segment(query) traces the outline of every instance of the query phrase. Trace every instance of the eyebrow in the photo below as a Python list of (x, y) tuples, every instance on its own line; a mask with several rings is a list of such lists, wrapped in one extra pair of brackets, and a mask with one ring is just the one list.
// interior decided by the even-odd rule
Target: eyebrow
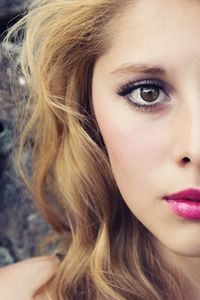
[(139, 63), (135, 64), (124, 64), (118, 67), (111, 72), (111, 74), (116, 75), (127, 75), (133, 73), (139, 73), (155, 75), (159, 75), (166, 76), (167, 73), (166, 70), (159, 66), (155, 66), (147, 64), (142, 64)]

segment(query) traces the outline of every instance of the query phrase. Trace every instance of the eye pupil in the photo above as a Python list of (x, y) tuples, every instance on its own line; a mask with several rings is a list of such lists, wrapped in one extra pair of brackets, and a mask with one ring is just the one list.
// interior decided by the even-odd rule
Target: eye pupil
[(143, 99), (144, 100), (150, 102), (155, 101), (159, 95), (159, 89), (157, 88), (148, 87), (144, 87), (140, 89), (141, 96)]

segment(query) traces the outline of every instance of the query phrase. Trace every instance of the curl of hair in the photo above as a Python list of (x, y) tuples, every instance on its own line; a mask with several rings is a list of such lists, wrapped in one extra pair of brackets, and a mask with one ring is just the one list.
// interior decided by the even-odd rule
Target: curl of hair
[[(7, 41), (15, 39), (20, 55), (19, 59), (21, 71), (26, 81), (29, 96), (24, 107), (17, 158), (18, 167), (23, 178), (33, 195), (37, 205), (53, 228), (62, 242), (59, 247), (65, 256), (56, 273), (38, 292), (39, 293), (53, 281), (55, 285), (55, 300), (73, 300), (77, 299), (88, 300), (143, 300), (161, 300), (184, 299), (179, 281), (179, 275), (158, 259), (158, 255), (153, 246), (150, 233), (129, 210), (119, 193), (111, 170), (108, 157), (92, 111), (91, 91), (93, 67), (98, 57), (108, 50), (110, 38), (108, 29), (111, 23), (130, 1), (112, 0), (38, 0), (33, 2), (22, 19), (9, 30), (5, 39)], [(32, 175), (28, 175), (24, 162), (24, 149), (31, 151)], [(67, 246), (66, 235), (68, 227), (70, 231), (70, 242)]]

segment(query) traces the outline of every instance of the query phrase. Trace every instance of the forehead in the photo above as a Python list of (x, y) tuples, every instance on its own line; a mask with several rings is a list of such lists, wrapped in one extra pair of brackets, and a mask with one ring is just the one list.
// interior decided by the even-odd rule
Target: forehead
[(179, 25), (179, 29), (184, 28), (188, 25), (199, 25), (200, 9), (200, 0), (175, 0), (138, 0), (128, 2), (128, 5), (121, 10), (121, 14), (117, 14), (117, 18), (114, 22), (113, 34), (115, 32), (120, 32), (121, 34), (125, 34), (127, 29), (131, 30), (135, 29), (135, 32), (149, 33), (153, 30), (157, 30), (162, 28), (162, 32), (163, 34), (167, 33), (172, 30)]
[(172, 52), (176, 53), (181, 51), (182, 54), (193, 56), (200, 52), (200, 1), (186, 0), (141, 0), (139, 1), (131, 1), (128, 7), (112, 22), (112, 26), (110, 26), (110, 32), (111, 46), (106, 54), (116, 55), (117, 62), (121, 59), (120, 63), (126, 62), (132, 52), (134, 58), (138, 59), (147, 57), (150, 63), (151, 58), (156, 56), (157, 62), (165, 56), (166, 60), (171, 59), (171, 54)]

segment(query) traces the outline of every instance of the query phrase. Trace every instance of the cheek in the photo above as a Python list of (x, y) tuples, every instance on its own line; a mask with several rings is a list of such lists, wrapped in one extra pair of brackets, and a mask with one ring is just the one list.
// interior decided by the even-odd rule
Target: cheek
[(157, 202), (158, 192), (158, 183), (163, 174), (163, 159), (165, 155), (165, 148), (162, 142), (162, 138), (158, 138), (160, 133), (158, 130), (152, 136), (152, 128), (147, 130), (141, 123), (136, 123), (133, 119), (130, 123), (125, 119), (120, 125), (117, 121), (117, 125), (111, 118), (106, 122), (104, 119), (100, 125), (107, 149), (114, 176), (122, 197), (136, 217), (142, 221), (146, 220), (146, 211), (152, 209), (152, 200)]
[(143, 124), (132, 116), (130, 120), (127, 118), (121, 118), (119, 123), (114, 117), (107, 118), (105, 117), (99, 119), (99, 124), (107, 149), (113, 171), (117, 181), (126, 185), (133, 184), (137, 186), (141, 185), (155, 174), (156, 175), (162, 166), (164, 157), (166, 154), (166, 149), (163, 143), (163, 138), (161, 130), (152, 126), (148, 127), (147, 124)]
[(152, 209), (152, 200), (160, 203), (160, 193), (163, 192), (157, 188), (162, 185), (166, 177), (166, 161), (169, 157), (169, 147), (170, 145), (168, 135), (169, 129), (166, 122), (154, 120), (148, 115), (142, 114), (133, 110), (124, 103), (115, 106), (113, 111), (109, 105), (103, 106), (99, 105), (100, 101), (96, 105), (96, 116), (108, 153), (111, 165), (116, 182), (123, 198), (135, 216), (142, 221), (146, 216), (146, 211)]
[[(115, 94), (111, 93), (105, 82), (103, 90), (101, 84), (104, 78), (99, 78), (96, 73), (93, 82), (93, 106), (95, 115), (103, 138), (106, 146), (115, 179), (121, 193), (128, 205), (143, 205), (148, 202), (150, 198), (155, 197), (155, 193), (158, 193), (158, 189), (159, 183), (163, 181), (163, 176), (165, 176), (166, 160), (168, 158), (170, 145), (169, 124), (167, 120), (161, 116), (150, 115), (149, 113), (137, 112)], [(135, 192), (139, 197), (133, 203)], [(140, 201), (145, 198), (147, 202)]]

